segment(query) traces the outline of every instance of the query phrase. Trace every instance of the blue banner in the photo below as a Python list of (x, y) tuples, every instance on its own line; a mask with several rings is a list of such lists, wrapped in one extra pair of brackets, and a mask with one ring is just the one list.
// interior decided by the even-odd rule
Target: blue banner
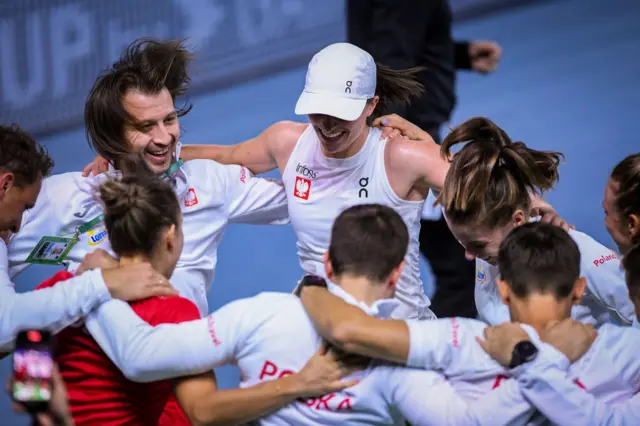
[[(194, 92), (234, 83), (290, 66), (304, 63), (318, 50), (328, 44), (345, 39), (344, 0), (52, 0), (0, 0), (0, 123), (16, 122), (32, 133), (51, 132), (64, 127), (81, 124), (85, 98), (99, 73), (113, 62), (133, 39), (145, 36), (165, 38), (186, 37), (197, 58), (192, 71)], [(459, 0), (451, 3), (455, 10), (457, 3), (487, 3), (493, 0)]]

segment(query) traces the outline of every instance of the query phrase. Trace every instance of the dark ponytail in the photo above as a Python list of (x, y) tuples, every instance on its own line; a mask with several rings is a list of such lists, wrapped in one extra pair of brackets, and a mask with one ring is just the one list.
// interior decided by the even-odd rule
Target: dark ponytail
[[(611, 174), (611, 180), (618, 184), (617, 192), (615, 195), (615, 208), (625, 221), (631, 215), (635, 215), (640, 216), (640, 153), (630, 155), (620, 162), (613, 170)], [(635, 236), (633, 242), (640, 245), (640, 234)]]
[(622, 261), (625, 270), (627, 286), (632, 300), (635, 299), (640, 299), (640, 244), (636, 244), (624, 257)]
[(424, 91), (424, 86), (417, 80), (416, 75), (424, 70), (424, 67), (414, 67), (406, 69), (398, 70), (393, 69), (381, 64), (376, 63), (377, 70), (376, 89), (376, 95), (380, 97), (377, 107), (369, 118), (369, 123), (379, 117), (390, 113), (392, 107), (409, 104), (412, 97), (419, 97)]
[(490, 227), (507, 223), (516, 209), (530, 210), (530, 196), (535, 193), (539, 194), (552, 188), (558, 178), (558, 167), (564, 156), (558, 152), (533, 150), (529, 148), (522, 142), (512, 142), (506, 132), (489, 119), (478, 117), (466, 121), (452, 130), (442, 143), (441, 152), (445, 158), (452, 158), (451, 148), (459, 143), (467, 143), (459, 152), (453, 155), (450, 169), (445, 180), (445, 185), (438, 199), (450, 220), (460, 223), (479, 222)]

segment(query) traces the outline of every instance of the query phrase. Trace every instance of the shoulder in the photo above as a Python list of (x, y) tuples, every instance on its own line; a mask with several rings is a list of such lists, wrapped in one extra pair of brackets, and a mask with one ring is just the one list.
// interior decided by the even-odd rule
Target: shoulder
[(581, 255), (581, 266), (587, 270), (594, 270), (611, 268), (618, 269), (620, 268), (620, 260), (618, 254), (614, 251), (600, 243), (590, 236), (584, 233), (570, 229), (569, 233), (572, 238), (578, 247)]
[(52, 287), (56, 285), (57, 283), (68, 280), (68, 279), (73, 278), (72, 274), (64, 270), (58, 272), (54, 275), (41, 283), (36, 287), (36, 290)]
[(263, 292), (251, 297), (233, 301), (218, 310), (218, 312), (224, 311), (228, 314), (233, 313), (234, 316), (241, 317), (243, 321), (255, 325), (270, 322), (277, 318), (281, 319), (285, 317), (288, 322), (300, 317), (300, 314), (307, 316), (298, 297), (288, 293)]
[[(61, 198), (65, 198), (84, 193), (88, 197), (93, 196), (95, 191), (108, 177), (105, 173), (98, 176), (83, 177), (81, 172), (70, 172), (61, 174), (53, 175), (44, 179), (41, 192), (37, 202), (47, 201), (44, 199), (50, 199), (55, 202), (52, 204), (61, 204), (58, 202)], [(66, 207), (65, 203), (61, 203)]]
[(170, 297), (155, 297), (132, 303), (132, 308), (137, 315), (151, 325), (155, 325), (167, 323), (178, 323), (201, 319), (200, 314), (196, 305), (188, 299), (176, 296)]
[(285, 121), (287, 120), (277, 122), (268, 127), (263, 133), (269, 136), (276, 137), (283, 141), (297, 140), (302, 134), (311, 124), (306, 123), (302, 123), (291, 121)]
[(395, 169), (408, 171), (418, 175), (423, 174), (424, 169), (431, 164), (445, 161), (440, 154), (440, 147), (433, 140), (425, 141), (417, 141), (400, 138), (388, 139), (385, 155), (389, 166)]
[(278, 309), (293, 308), (301, 308), (302, 305), (298, 297), (290, 293), (270, 292), (263, 292), (249, 298), (243, 299), (248, 308), (257, 307), (263, 307), (278, 308), (276, 309), (271, 309), (271, 311), (277, 311)]
[(271, 154), (279, 162), (284, 158), (288, 158), (300, 138), (310, 125), (311, 124), (289, 121), (280, 121), (273, 124), (266, 129), (261, 136), (263, 136)]

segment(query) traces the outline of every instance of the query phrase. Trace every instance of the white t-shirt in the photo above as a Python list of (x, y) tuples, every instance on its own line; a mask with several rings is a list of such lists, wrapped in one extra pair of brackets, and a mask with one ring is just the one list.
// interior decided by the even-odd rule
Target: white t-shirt
[[(107, 354), (115, 354), (113, 360), (131, 380), (151, 381), (201, 372), (225, 364), (235, 364), (240, 369), (241, 387), (247, 387), (299, 371), (322, 343), (297, 297), (290, 294), (262, 293), (252, 298), (236, 300), (201, 320), (173, 325), (150, 326), (138, 318), (127, 304), (116, 301), (105, 304), (89, 317), (87, 328)], [(519, 424), (528, 417), (532, 409), (523, 398), (513, 404), (514, 383), (471, 404), (460, 397), (442, 375), (431, 371), (410, 369), (373, 362), (369, 367), (350, 376), (361, 380), (359, 384), (344, 391), (305, 401), (295, 402), (260, 420), (262, 425), (292, 425), (296, 424), (349, 425), (404, 425), (404, 419), (415, 425)], [(332, 286), (330, 290), (345, 300), (381, 317), (388, 317), (399, 304), (393, 300), (379, 301), (370, 308), (356, 301), (340, 288)], [(121, 341), (121, 346), (113, 347), (117, 335)]]
[[(207, 291), (213, 281), (217, 260), (217, 250), (228, 223), (284, 224), (289, 223), (286, 197), (282, 182), (255, 177), (244, 167), (233, 165), (222, 165), (209, 160), (194, 160), (185, 163), (173, 177), (183, 217), (184, 247), (171, 281), (180, 294), (194, 302), (204, 317), (208, 312)], [(9, 247), (9, 260), (10, 274), (12, 278), (27, 267), (26, 258), (43, 236), (72, 236), (76, 228), (88, 222), (103, 212), (96, 195), (97, 186), (108, 178), (106, 174), (85, 178), (78, 171), (53, 176), (45, 180), (35, 207), (26, 213), (20, 231), (11, 239)], [(68, 260), (80, 263), (86, 254), (100, 247), (113, 255), (103, 222), (81, 236), (79, 241), (70, 252)]]
[[(482, 336), (487, 325), (479, 321), (459, 318), (424, 322), (408, 321), (411, 342), (408, 362), (410, 366), (447, 372), (447, 377), (455, 388), (459, 380), (497, 388), (514, 381), (509, 377), (516, 377), (522, 394), (541, 412), (555, 423), (566, 425), (605, 424), (594, 419), (618, 419), (613, 424), (633, 424), (640, 415), (640, 400), (637, 396), (640, 385), (640, 359), (637, 355), (637, 349), (640, 345), (640, 330), (606, 323), (599, 328), (596, 340), (582, 358), (570, 365), (565, 357), (551, 346), (541, 342), (535, 330), (528, 326), (523, 326), (540, 351), (537, 359), (512, 370), (506, 370), (488, 356), (474, 338)], [(588, 405), (584, 402), (598, 403)], [(462, 394), (464, 390), (456, 389)]]
[[(581, 303), (573, 308), (572, 317), (577, 320), (597, 326), (610, 322), (627, 325), (637, 322), (634, 306), (629, 297), (624, 274), (620, 261), (615, 253), (586, 234), (570, 229), (569, 234), (577, 244), (581, 257), (580, 275), (586, 279), (587, 284)], [(511, 320), (508, 308), (501, 300), (497, 290), (496, 280), (499, 276), (499, 271), (497, 266), (492, 265), (481, 259), (476, 259), (476, 272), (475, 295), (476, 305), (481, 319), (492, 325), (497, 325)]]

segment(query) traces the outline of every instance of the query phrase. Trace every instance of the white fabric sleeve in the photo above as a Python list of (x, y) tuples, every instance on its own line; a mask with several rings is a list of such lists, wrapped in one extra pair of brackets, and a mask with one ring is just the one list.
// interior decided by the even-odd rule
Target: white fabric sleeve
[(49, 288), (23, 293), (17, 293), (7, 273), (6, 245), (0, 240), (0, 351), (5, 352), (12, 350), (16, 333), (27, 328), (46, 329), (57, 332), (79, 320), (101, 304), (111, 299), (108, 289), (104, 281), (100, 270), (89, 271), (77, 277), (72, 278)]
[(409, 328), (410, 342), (410, 347), (407, 366), (442, 372), (448, 377), (463, 380), (477, 380), (505, 373), (505, 369), (492, 359), (477, 342), (475, 337), (482, 337), (486, 324), (477, 320), (461, 318), (450, 318), (437, 320), (425, 321), (410, 320), (406, 321)]
[(519, 384), (522, 394), (547, 418), (552, 422), (560, 426), (572, 426), (576, 425), (587, 426), (635, 426), (640, 424), (640, 393), (622, 404), (609, 405), (600, 401), (593, 395), (577, 386), (567, 376), (569, 361), (560, 353), (548, 345), (542, 345), (540, 352), (537, 359), (513, 370), (513, 375)]
[(391, 402), (409, 423), (416, 426), (437, 426), (444, 425), (455, 426), (490, 425), (494, 426), (505, 425), (524, 425), (535, 411), (519, 391), (518, 384), (515, 380), (506, 381), (499, 387), (486, 393), (483, 397), (473, 401), (467, 401), (457, 393), (453, 386), (441, 376), (433, 372), (408, 369), (402, 371), (398, 369), (387, 379), (391, 382), (385, 385), (391, 388)]
[(267, 224), (275, 224), (282, 225), (290, 223), (286, 192), (283, 182), (279, 180), (254, 177), (250, 171), (244, 167), (236, 165), (225, 165), (226, 177), (226, 197), (230, 223)]
[(587, 235), (577, 234), (574, 238), (579, 244), (582, 256), (582, 275), (586, 278), (588, 291), (606, 307), (610, 314), (623, 325), (630, 325), (637, 321), (634, 305), (630, 299), (623, 269), (621, 263), (616, 254)]
[(127, 303), (117, 300), (106, 303), (87, 317), (86, 326), (92, 336), (107, 355), (128, 379), (139, 382), (149, 382), (202, 373), (223, 365), (233, 362), (237, 347), (242, 345), (249, 331), (243, 320), (251, 309), (257, 309), (250, 299), (241, 299), (226, 305), (207, 317), (178, 324), (162, 324), (154, 327), (142, 320)]

